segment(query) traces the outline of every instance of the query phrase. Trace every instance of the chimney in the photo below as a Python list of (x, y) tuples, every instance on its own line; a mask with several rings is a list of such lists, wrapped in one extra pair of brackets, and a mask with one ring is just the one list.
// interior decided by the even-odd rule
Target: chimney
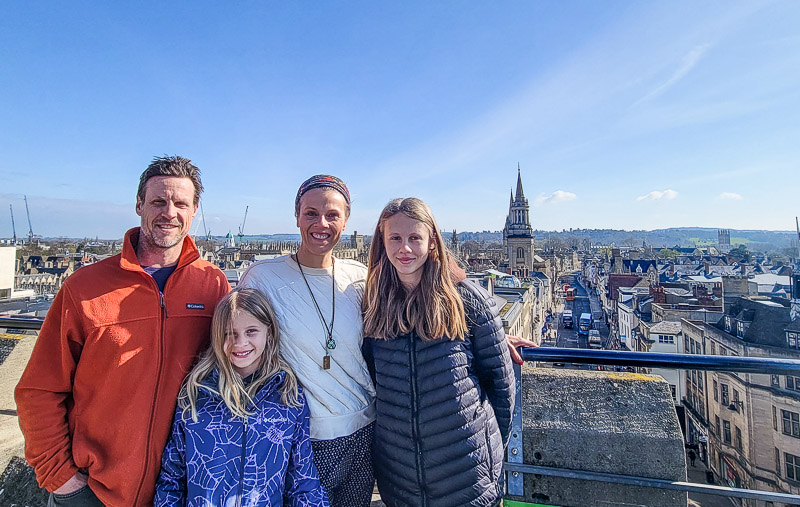
[(653, 298), (653, 303), (662, 304), (666, 304), (666, 297), (664, 287), (659, 285), (654, 285), (649, 287), (649, 293)]
[(720, 283), (714, 283), (712, 290), (712, 294), (713, 296), (718, 298), (722, 298), (723, 295), (722, 290), (722, 284)]
[(723, 310), (726, 314), (730, 307), (735, 304), (736, 300), (741, 296), (745, 297), (750, 295), (749, 290), (749, 281), (747, 277), (738, 275), (722, 276), (722, 286)]
[(705, 262), (704, 265), (704, 272), (707, 276), (709, 273), (709, 262)]

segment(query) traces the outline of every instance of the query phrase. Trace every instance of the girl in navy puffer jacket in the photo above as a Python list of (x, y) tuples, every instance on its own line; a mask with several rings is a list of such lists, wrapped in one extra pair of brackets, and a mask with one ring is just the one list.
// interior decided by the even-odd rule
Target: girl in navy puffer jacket
[(497, 304), (483, 289), (463, 280), (464, 274), (450, 259), (430, 209), (417, 198), (392, 200), (382, 212), (372, 242), (368, 274), (363, 301), (365, 342), (364, 353), (376, 384), (377, 414), (373, 452), (375, 474), (382, 499), (389, 507), (482, 506), (499, 505), (503, 492), (501, 480), (504, 447), (508, 440), (515, 389), (513, 370)]
[(218, 303), (213, 316), (211, 346), (187, 377), (180, 393), (171, 435), (162, 457), (162, 469), (156, 485), (155, 505), (218, 506), (329, 506), (313, 462), (309, 434), (309, 411), (295, 377), (286, 363), (279, 357), (277, 321), (267, 298), (253, 289), (233, 290)]

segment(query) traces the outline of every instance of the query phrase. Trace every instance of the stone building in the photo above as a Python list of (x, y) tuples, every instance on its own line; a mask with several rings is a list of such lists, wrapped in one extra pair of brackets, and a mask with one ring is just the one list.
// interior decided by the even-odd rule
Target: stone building
[[(686, 394), (684, 399), (687, 440), (699, 446), (701, 459), (706, 462), (719, 481), (733, 487), (776, 491), (793, 494), (800, 494), (800, 376), (764, 374), (691, 371), (685, 371)], [(723, 277), (723, 284), (730, 292), (724, 292), (724, 315), (715, 323), (684, 319), (682, 325), (684, 353), (729, 356), (778, 358), (800, 360), (800, 320), (791, 318), (790, 303), (784, 299), (742, 294), (745, 286), (740, 280)], [(751, 500), (744, 500), (742, 505), (765, 505)]]

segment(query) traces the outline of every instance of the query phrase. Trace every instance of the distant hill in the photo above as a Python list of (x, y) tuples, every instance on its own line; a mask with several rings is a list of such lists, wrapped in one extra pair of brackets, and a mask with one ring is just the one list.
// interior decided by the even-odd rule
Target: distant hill
[[(585, 239), (595, 245), (641, 246), (643, 242), (655, 247), (669, 247), (678, 246), (685, 247), (717, 245), (718, 228), (683, 227), (679, 228), (658, 229), (649, 231), (637, 230), (632, 231), (608, 229), (577, 229), (554, 231), (534, 230), (534, 237), (538, 240), (557, 239), (565, 243), (576, 240), (582, 245)], [(731, 243), (735, 245), (744, 244), (751, 250), (761, 250), (796, 246), (797, 237), (794, 231), (739, 230), (730, 229)], [(502, 231), (484, 231), (480, 232), (458, 232), (459, 241), (498, 242), (502, 241)], [(445, 237), (450, 238), (451, 233), (444, 233)]]

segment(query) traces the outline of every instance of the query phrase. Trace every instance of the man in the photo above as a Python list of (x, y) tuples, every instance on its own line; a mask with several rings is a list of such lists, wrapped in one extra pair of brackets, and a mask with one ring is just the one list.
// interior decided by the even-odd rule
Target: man
[(216, 302), (231, 289), (222, 271), (200, 258), (196, 246), (188, 234), (202, 191), (199, 170), (183, 157), (156, 158), (140, 177), (136, 207), (142, 226), (126, 232), (122, 253), (81, 269), (68, 278), (51, 306), (28, 364), (15, 392), (20, 425), (25, 437), (26, 459), (35, 469), (39, 485), (51, 492), (50, 505), (151, 505), (163, 448), (167, 440), (179, 387), (198, 354), (208, 345), (210, 324)]

